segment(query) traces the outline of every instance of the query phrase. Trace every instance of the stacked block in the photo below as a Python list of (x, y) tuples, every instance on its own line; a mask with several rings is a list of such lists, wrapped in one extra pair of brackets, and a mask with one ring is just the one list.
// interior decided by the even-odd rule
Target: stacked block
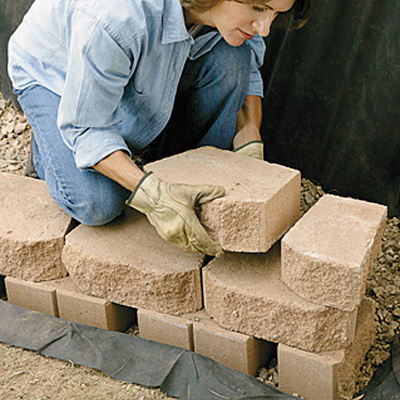
[(95, 227), (79, 226), (66, 236), (66, 241), (62, 257), (65, 266), (76, 285), (86, 294), (91, 295), (117, 303), (138, 308), (146, 308), (165, 313), (174, 314), (193, 312), (202, 308), (202, 295), (200, 269), (203, 261), (203, 255), (184, 252), (159, 237), (155, 229), (149, 223), (146, 217), (133, 209), (127, 208), (119, 218), (104, 226)]
[(140, 309), (138, 315), (139, 334), (143, 338), (181, 347), (211, 358), (222, 364), (248, 374), (255, 375), (260, 367), (267, 364), (277, 351), (273, 343), (258, 339), (252, 336), (236, 333), (222, 328), (208, 316), (204, 310), (194, 313), (186, 314), (178, 317)]
[[(149, 164), (144, 168), (165, 181), (193, 184), (214, 184), (226, 187), (226, 196), (202, 205), (198, 215), (209, 233), (227, 252), (205, 265), (203, 255), (183, 252), (160, 238), (145, 216), (129, 208), (113, 222), (101, 227), (78, 226), (71, 230), (71, 220), (51, 201), (44, 182), (0, 174), (0, 217), (6, 222), (0, 226), (0, 275), (4, 275), (9, 301), (66, 319), (117, 330), (126, 329), (138, 312), (139, 336), (196, 351), (240, 371), (255, 375), (259, 367), (265, 365), (278, 345), (280, 388), (290, 393), (299, 392), (308, 400), (336, 400), (349, 398), (354, 391), (355, 373), (374, 337), (373, 306), (363, 301), (366, 277), (379, 246), (386, 217), (386, 207), (366, 202), (326, 195), (300, 221), (300, 175), (298, 171), (230, 152), (204, 147)], [(15, 221), (8, 216), (12, 213), (23, 216)]]
[(124, 331), (136, 321), (136, 310), (132, 308), (112, 303), (106, 300), (84, 295), (73, 283), (69, 277), (57, 280), (42, 282), (30, 282), (10, 277), (5, 278), (5, 284), (9, 302), (13, 304), (67, 320), (98, 327), (104, 329), (119, 331)]
[(210, 235), (225, 251), (244, 252), (266, 252), (298, 220), (300, 212), (300, 195), (301, 179), (298, 171), (276, 164), (272, 164), (246, 156), (210, 147), (203, 147), (145, 165), (145, 171), (152, 171), (159, 178), (166, 181), (190, 184), (208, 184), (224, 186), (226, 190), (225, 196), (208, 203), (202, 205), (200, 219)]
[(301, 297), (311, 302), (336, 308), (351, 311), (359, 306), (366, 289), (366, 277), (372, 266), (372, 262), (379, 253), (381, 239), (387, 212), (386, 207), (380, 205), (358, 200), (330, 195), (325, 195), (305, 215), (282, 240), (282, 281)]
[(40, 281), (64, 277), (67, 273), (61, 260), (61, 254), (64, 244), (64, 237), (70, 226), (71, 218), (61, 211), (51, 198), (44, 182), (39, 180), (2, 173), (0, 179), (0, 274), (17, 278), (34, 281)]

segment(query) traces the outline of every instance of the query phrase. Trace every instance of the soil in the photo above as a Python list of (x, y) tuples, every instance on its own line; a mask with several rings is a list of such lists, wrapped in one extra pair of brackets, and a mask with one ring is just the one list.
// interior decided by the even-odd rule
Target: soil
[[(173, 399), (160, 391), (117, 381), (96, 370), (49, 358), (34, 352), (17, 348), (0, 343), (0, 400), (26, 399), (33, 400), (67, 399), (71, 400), (108, 399), (123, 400), (127, 399), (150, 400)], [(358, 376), (357, 389), (361, 390), (367, 385), (375, 370), (390, 356), (391, 344), (400, 330), (400, 261), (399, 257), (400, 241), (400, 220), (395, 217), (387, 220), (382, 240), (381, 251), (368, 278), (366, 296), (372, 298), (376, 303), (377, 309), (376, 318), (378, 325), (376, 340), (367, 355)], [(31, 132), (24, 115), (13, 108), (5, 101), (0, 92), (0, 171), (22, 175), (28, 158)], [(319, 184), (303, 178), (301, 203), (303, 214), (325, 193)], [(271, 364), (260, 369), (258, 379), (279, 388), (279, 372), (276, 366), (276, 360), (272, 360)], [(137, 328), (129, 331), (137, 333)]]

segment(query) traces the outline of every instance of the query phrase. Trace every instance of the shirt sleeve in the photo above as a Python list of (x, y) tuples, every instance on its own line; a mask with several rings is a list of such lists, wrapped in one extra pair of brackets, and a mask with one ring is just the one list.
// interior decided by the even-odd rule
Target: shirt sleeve
[(247, 95), (255, 95), (261, 97), (264, 95), (263, 90), (263, 82), (261, 74), (259, 68), (263, 65), (265, 54), (265, 50), (266, 46), (262, 37), (257, 34), (254, 38), (247, 42), (250, 46), (252, 50), (251, 55), (251, 60), (250, 81)]
[(119, 104), (132, 73), (133, 51), (127, 51), (114, 37), (113, 32), (104, 25), (100, 26), (88, 16), (76, 11), (72, 17), (70, 36), (67, 41), (69, 45), (68, 67), (58, 115), (58, 123), (63, 139), (68, 147), (72, 149), (77, 167), (81, 169), (91, 167), (108, 155), (118, 150), (122, 150), (130, 154), (128, 147), (120, 133), (118, 126), (122, 119), (119, 109)]

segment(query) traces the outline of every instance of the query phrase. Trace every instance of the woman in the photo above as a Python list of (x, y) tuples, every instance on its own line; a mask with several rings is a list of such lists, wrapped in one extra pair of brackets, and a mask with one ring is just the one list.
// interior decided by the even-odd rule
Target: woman
[(161, 236), (182, 249), (216, 255), (221, 253), (219, 246), (210, 239), (194, 213), (194, 206), (224, 195), (222, 187), (171, 184), (161, 181), (152, 174), (145, 175), (132, 159), (132, 155), (139, 155), (149, 161), (200, 146), (209, 145), (224, 149), (233, 149), (253, 157), (263, 158), (263, 145), (260, 137), (262, 82), (258, 71), (264, 56), (263, 37), (267, 36), (274, 18), (303, 25), (316, 4), (316, 0), (244, 0), (240, 2), (222, 0), (84, 0), (36, 0), (9, 42), (9, 72), (16, 93), (33, 131), (33, 159), (38, 176), (46, 181), (50, 194), (61, 208), (79, 222), (89, 225), (106, 224), (121, 213), (125, 203), (146, 214)]

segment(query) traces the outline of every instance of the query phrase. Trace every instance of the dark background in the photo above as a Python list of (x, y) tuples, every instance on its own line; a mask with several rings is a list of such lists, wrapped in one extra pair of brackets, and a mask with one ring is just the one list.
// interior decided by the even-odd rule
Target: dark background
[[(320, 184), (325, 191), (388, 205), (390, 216), (400, 216), (400, 2), (396, 0), (323, 0), (318, 12), (303, 29), (290, 32), (274, 29), (266, 40), (267, 48), (265, 63), (262, 68), (265, 90), (263, 113), (262, 135), (265, 142), (265, 157), (267, 161), (280, 163), (300, 170), (303, 176)], [(8, 39), (31, 4), (32, 0), (1, 0), (0, 27), (0, 91), (8, 98), (12, 98), (11, 86), (6, 73), (6, 47)]]

